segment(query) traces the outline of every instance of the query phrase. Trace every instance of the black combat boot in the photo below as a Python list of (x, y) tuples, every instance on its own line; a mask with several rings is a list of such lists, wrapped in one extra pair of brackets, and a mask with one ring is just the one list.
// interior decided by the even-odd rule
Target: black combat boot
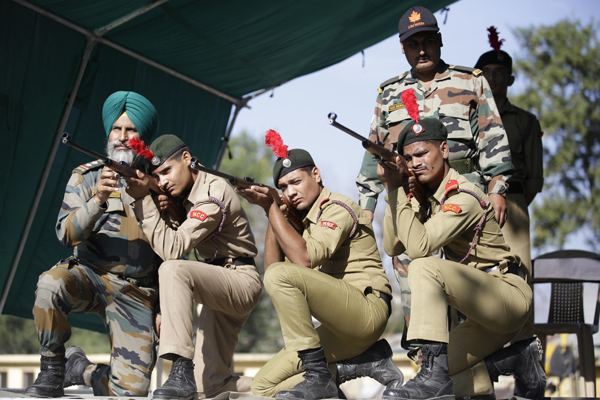
[(194, 365), (191, 359), (179, 356), (178, 356), (174, 359), (168, 379), (161, 387), (153, 392), (152, 399), (169, 399), (196, 400), (198, 396), (194, 374)]
[(514, 375), (515, 379), (515, 396), (538, 400), (543, 398), (546, 384), (546, 376), (544, 371), (540, 364), (543, 352), (539, 338), (535, 337), (514, 343), (508, 347), (502, 349), (485, 358), (485, 361), (491, 381), (497, 382), (500, 375)]
[(388, 389), (401, 387), (403, 382), (403, 374), (395, 364), (392, 359), (393, 353), (389, 344), (385, 339), (381, 339), (360, 355), (341, 361), (337, 362), (337, 377), (336, 382), (338, 386), (345, 382), (356, 378), (365, 377), (373, 378)]
[(51, 357), (41, 356), (41, 369), (39, 374), (34, 383), (25, 389), (24, 394), (25, 396), (34, 397), (60, 397), (64, 396), (63, 382), (65, 374), (65, 357), (61, 355), (59, 356)]
[(90, 384), (85, 382), (83, 375), (87, 367), (92, 364), (88, 359), (84, 351), (79, 346), (72, 346), (67, 349), (66, 354), (67, 359), (65, 377), (63, 384), (64, 388), (71, 386), (78, 385), (90, 386)]
[(281, 391), (276, 394), (275, 398), (280, 400), (299, 399), (313, 400), (331, 398), (337, 398), (338, 392), (334, 377), (329, 371), (323, 348), (308, 350), (298, 352), (300, 358), (302, 362), (302, 366), (304, 381), (301, 382), (292, 389)]
[(419, 371), (415, 377), (399, 388), (385, 390), (383, 394), (383, 398), (392, 400), (409, 399), (424, 399), (451, 400), (455, 398), (453, 388), (452, 381), (449, 373), (447, 351), (447, 343), (431, 342), (430, 343), (421, 345), (422, 363)]

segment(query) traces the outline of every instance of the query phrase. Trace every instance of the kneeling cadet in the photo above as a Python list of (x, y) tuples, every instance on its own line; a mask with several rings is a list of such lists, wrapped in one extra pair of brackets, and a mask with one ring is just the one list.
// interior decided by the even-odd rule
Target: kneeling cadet
[[(265, 245), (265, 270), (264, 285), (273, 302), (281, 324), (285, 347), (260, 370), (252, 382), (253, 394), (283, 399), (309, 399), (338, 398), (338, 384), (362, 376), (370, 376), (390, 388), (401, 386), (403, 376), (391, 360), (392, 353), (388, 343), (379, 339), (384, 330), (391, 311), (391, 288), (381, 262), (370, 220), (356, 203), (343, 195), (333, 193), (324, 187), (320, 171), (307, 151), (300, 149), (287, 150), (277, 133), (270, 131), (267, 136), (267, 143), (273, 143), (278, 157), (273, 170), (273, 178), (276, 186), (303, 217), (303, 231), (299, 233), (293, 229), (275, 200), (276, 192), (264, 187), (255, 186), (238, 192), (250, 202), (263, 208), (269, 221)], [(315, 329), (311, 317), (315, 318), (322, 324)], [(330, 371), (336, 369), (337, 362), (337, 379)]]
[[(493, 383), (501, 375), (515, 375), (515, 396), (538, 399), (543, 397), (546, 377), (540, 365), (541, 347), (538, 338), (527, 339), (502, 348), (520, 333), (530, 314), (532, 291), (527, 283), (521, 261), (509, 248), (504, 239), (488, 197), (450, 166), (446, 127), (436, 118), (424, 118), (419, 120), (418, 113), (399, 135), (397, 163), (378, 163), (378, 174), (388, 193), (386, 200), (388, 204), (384, 221), (384, 249), (391, 256), (402, 254), (406, 250), (413, 261), (409, 264), (408, 279), (412, 294), (412, 313), (407, 339), (419, 344), (423, 359), (421, 368), (417, 375), (402, 387), (384, 391), (383, 399), (449, 399), (494, 393)], [(409, 189), (414, 181), (407, 179), (409, 171), (399, 161), (402, 156), (428, 192), (428, 207), (415, 207), (416, 200), (410, 200)], [(449, 331), (447, 313), (449, 304), (467, 316), (466, 321)], [(445, 259), (426, 256), (440, 248), (444, 249)]]

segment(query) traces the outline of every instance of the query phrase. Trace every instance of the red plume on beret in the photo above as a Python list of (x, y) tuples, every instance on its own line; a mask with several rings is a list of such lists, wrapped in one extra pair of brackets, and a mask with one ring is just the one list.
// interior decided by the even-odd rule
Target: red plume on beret
[(488, 32), (488, 36), (489, 42), (492, 48), (498, 53), (499, 53), (502, 45), (505, 40), (506, 39), (499, 39), (498, 32), (494, 26), (487, 28)]
[(404, 104), (407, 111), (409, 115), (415, 122), (419, 123), (419, 108), (417, 102), (417, 100), (414, 89), (408, 89), (403, 91), (401, 95), (401, 99)]
[(138, 138), (133, 138), (127, 141), (127, 143), (130, 148), (135, 151), (136, 154), (144, 157), (149, 161), (151, 161), (154, 156), (153, 152), (147, 147), (143, 141)]
[(288, 146), (284, 145), (280, 135), (275, 131), (271, 129), (267, 131), (265, 138), (265, 144), (272, 148), (273, 153), (279, 158), (284, 159), (288, 157)]

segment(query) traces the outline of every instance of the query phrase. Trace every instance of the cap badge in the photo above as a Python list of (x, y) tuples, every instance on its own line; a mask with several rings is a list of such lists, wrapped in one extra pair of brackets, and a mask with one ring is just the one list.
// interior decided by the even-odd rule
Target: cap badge
[(289, 168), (292, 164), (291, 160), (287, 158), (285, 159), (284, 159), (282, 163), (285, 168)]
[(152, 162), (151, 160), (152, 165), (157, 166), (160, 164), (160, 158), (156, 156), (152, 158)]
[(415, 135), (417, 136), (424, 131), (424, 129), (422, 125), (418, 123), (415, 123), (411, 128)]
[(421, 14), (413, 10), (412, 14), (409, 17), (409, 21), (413, 23), (414, 23), (420, 20), (421, 18)]

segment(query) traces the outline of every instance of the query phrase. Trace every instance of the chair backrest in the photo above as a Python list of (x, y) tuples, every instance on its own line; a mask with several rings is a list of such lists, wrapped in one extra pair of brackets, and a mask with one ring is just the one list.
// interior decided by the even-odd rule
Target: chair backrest
[[(595, 282), (600, 283), (600, 255), (591, 252), (576, 250), (562, 250), (542, 255), (533, 260), (533, 283), (552, 283), (548, 323), (584, 323), (583, 296), (583, 282)], [(600, 285), (599, 285), (593, 325), (598, 328), (600, 312)]]

